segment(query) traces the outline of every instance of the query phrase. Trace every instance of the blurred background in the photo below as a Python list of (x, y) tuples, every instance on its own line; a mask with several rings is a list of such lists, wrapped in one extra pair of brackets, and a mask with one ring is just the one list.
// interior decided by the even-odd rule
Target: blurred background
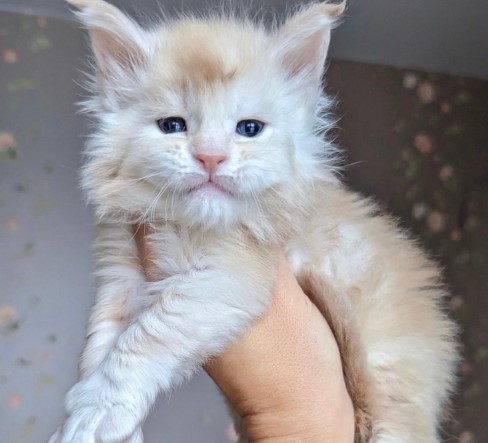
[[(452, 296), (447, 309), (462, 327), (463, 360), (459, 368), (459, 389), (451, 407), (445, 409), (443, 440), (450, 443), (488, 443), (488, 126), (488, 2), (484, 0), (351, 0), (344, 24), (334, 32), (327, 86), (328, 92), (338, 100), (335, 112), (341, 119), (337, 135), (346, 159), (344, 178), (353, 188), (377, 199), (398, 218), (401, 225), (412, 232), (443, 265)], [(83, 345), (86, 319), (94, 297), (90, 251), (93, 218), (78, 188), (78, 173), (84, 136), (88, 131), (85, 118), (77, 113), (76, 103), (86, 93), (78, 86), (88, 51), (87, 41), (62, 0), (0, 0), (0, 443), (43, 443), (61, 421), (63, 395), (76, 380), (78, 357)], [(219, 393), (203, 373), (168, 398), (161, 399), (145, 426), (146, 443), (222, 443), (235, 441), (230, 421)], [(156, 16), (159, 9), (155, 0), (133, 2), (113, 1), (141, 21)], [(211, 2), (190, 0), (161, 2), (164, 10), (205, 10)], [(269, 0), (263, 6), (264, 12), (272, 9), (280, 11), (297, 1)]]

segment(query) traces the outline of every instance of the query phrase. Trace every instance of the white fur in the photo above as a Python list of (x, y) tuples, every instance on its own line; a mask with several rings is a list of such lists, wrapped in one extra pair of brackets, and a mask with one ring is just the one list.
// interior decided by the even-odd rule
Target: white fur
[[(142, 443), (140, 426), (158, 393), (171, 391), (208, 358), (223, 351), (266, 308), (275, 279), (277, 249), (284, 249), (297, 276), (311, 268), (331, 291), (319, 295), (333, 304), (343, 300), (348, 309), (338, 321), (349, 325), (360, 339), (361, 354), (347, 358), (366, 358), (364, 378), (373, 392), (369, 406), (373, 433), (370, 442), (428, 443), (437, 441), (437, 424), (441, 406), (451, 387), (456, 356), (453, 325), (438, 308), (444, 293), (437, 268), (387, 217), (378, 215), (375, 205), (343, 189), (334, 174), (336, 151), (322, 134), (330, 125), (327, 99), (323, 96), (321, 78), (333, 21), (344, 7), (320, 4), (306, 6), (280, 27), (270, 29), (233, 17), (185, 18), (145, 31), (112, 6), (100, 0), (72, 0), (82, 10), (80, 17), (90, 31), (97, 67), (91, 84), (96, 93), (86, 105), (99, 122), (87, 148), (82, 182), (98, 215), (97, 264), (98, 295), (89, 321), (87, 344), (81, 363), (82, 379), (66, 397), (67, 423), (51, 438), (50, 443)], [(148, 241), (159, 280), (148, 284), (137, 255), (131, 224), (142, 223), (153, 226)], [(226, 155), (226, 159), (212, 179), (228, 192), (211, 189), (192, 190), (209, 179), (194, 155)], [(251, 140), (235, 133), (237, 121), (252, 118), (267, 123), (263, 132)], [(178, 115), (186, 120), (187, 132), (164, 135), (156, 125), (157, 119)]]

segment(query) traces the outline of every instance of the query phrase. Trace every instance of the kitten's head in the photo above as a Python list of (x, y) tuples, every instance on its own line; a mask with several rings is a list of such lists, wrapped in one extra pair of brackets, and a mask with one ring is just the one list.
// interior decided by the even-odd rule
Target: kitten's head
[(322, 86), (322, 76), (333, 22), (343, 9), (343, 5), (317, 3), (304, 7), (282, 24), (268, 29), (263, 25), (236, 17), (184, 18), (144, 29), (112, 5), (100, 0), (69, 0), (81, 10), (78, 14), (89, 31), (96, 64), (92, 87), (95, 93), (86, 106), (96, 116), (98, 128), (88, 144), (86, 165), (83, 172), (83, 183), (100, 214), (122, 214), (143, 222), (166, 218), (190, 225), (227, 228), (241, 222), (261, 236), (273, 228), (269, 224), (278, 217), (287, 218), (290, 212), (307, 206), (307, 194), (316, 180), (334, 180), (331, 147), (321, 136), (327, 122), (323, 115), (327, 105)]

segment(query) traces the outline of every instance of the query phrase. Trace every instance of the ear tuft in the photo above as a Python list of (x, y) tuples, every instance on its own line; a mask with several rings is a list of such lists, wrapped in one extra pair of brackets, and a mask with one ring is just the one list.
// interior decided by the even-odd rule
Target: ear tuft
[(323, 6), (327, 9), (328, 15), (332, 18), (337, 18), (341, 16), (344, 12), (346, 7), (346, 2), (345, 0), (341, 3), (337, 4), (326, 4)]
[(66, 2), (79, 9), (84, 9), (91, 6), (95, 6), (97, 4), (106, 3), (101, 0), (66, 0)]
[(305, 6), (287, 20), (283, 25), (276, 36), (277, 54), (282, 65), (291, 77), (298, 77), (303, 84), (315, 88), (320, 87), (330, 40), (331, 31), (337, 19), (345, 11), (345, 1), (340, 4), (316, 3)]
[(102, 0), (65, 0), (79, 9), (75, 14), (89, 31), (93, 51), (99, 70), (103, 77), (115, 79), (134, 72), (136, 68), (146, 62), (148, 53), (147, 40), (144, 31), (138, 24), (113, 5)]

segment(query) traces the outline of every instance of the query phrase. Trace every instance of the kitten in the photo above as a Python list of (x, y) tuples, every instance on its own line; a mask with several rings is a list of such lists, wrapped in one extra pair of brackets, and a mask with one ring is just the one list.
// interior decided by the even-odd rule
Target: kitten
[[(345, 6), (319, 3), (305, 5), (281, 25), (270, 28), (236, 17), (183, 18), (144, 30), (115, 7), (101, 0), (68, 0), (82, 11), (77, 14), (89, 31), (97, 68), (91, 85), (94, 93), (87, 106), (99, 123), (87, 146), (82, 182), (98, 216), (97, 253), (98, 295), (89, 320), (87, 343), (81, 361), (81, 380), (66, 397), (67, 421), (49, 441), (54, 443), (143, 442), (140, 426), (159, 392), (167, 392), (192, 375), (205, 360), (225, 350), (267, 308), (276, 275), (277, 251), (284, 248), (295, 275), (331, 325), (341, 349), (347, 385), (356, 409), (356, 442), (437, 442), (440, 410), (451, 388), (456, 360), (455, 327), (440, 307), (445, 294), (438, 268), (390, 218), (381, 214), (373, 203), (345, 189), (336, 176), (336, 150), (323, 134), (332, 125), (328, 118), (329, 102), (323, 93), (322, 77), (332, 27)], [(132, 225), (139, 223), (151, 224), (152, 232), (147, 239), (159, 280), (148, 284), (139, 260)]]

